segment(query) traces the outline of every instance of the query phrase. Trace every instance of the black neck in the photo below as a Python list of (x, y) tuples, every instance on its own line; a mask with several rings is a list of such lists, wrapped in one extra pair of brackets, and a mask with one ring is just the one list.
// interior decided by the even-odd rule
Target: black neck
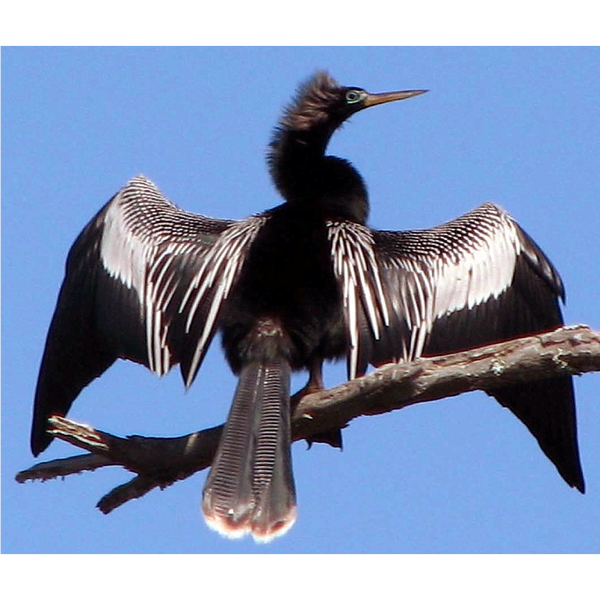
[(269, 161), (271, 175), (280, 193), (288, 202), (301, 202), (319, 208), (326, 217), (347, 219), (365, 224), (368, 214), (368, 199), (366, 187), (360, 175), (348, 161), (334, 156), (325, 156), (325, 150), (332, 132), (324, 128), (320, 130), (316, 128), (297, 130), (283, 128), (277, 130), (271, 145)]

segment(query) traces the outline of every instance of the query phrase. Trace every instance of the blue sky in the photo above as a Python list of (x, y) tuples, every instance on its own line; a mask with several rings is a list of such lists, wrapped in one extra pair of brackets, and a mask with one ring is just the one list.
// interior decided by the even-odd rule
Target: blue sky
[[(340, 82), (378, 91), (427, 87), (430, 93), (410, 101), (384, 106), (357, 115), (333, 139), (329, 152), (352, 160), (371, 190), (371, 226), (389, 229), (424, 228), (449, 220), (488, 200), (504, 206), (545, 250), (563, 276), (567, 290), (566, 323), (600, 327), (598, 251), (600, 169), (598, 164), (600, 50), (581, 48), (104, 48), (3, 49), (2, 56), (2, 355), (2, 550), (11, 553), (483, 553), (587, 553), (600, 551), (600, 375), (587, 375), (576, 380), (580, 443), (588, 491), (584, 497), (566, 486), (523, 426), (485, 394), (475, 393), (352, 422), (345, 432), (345, 451), (296, 443), (294, 461), (300, 518), (287, 536), (269, 545), (224, 540), (205, 526), (198, 506), (205, 473), (130, 503), (105, 517), (94, 506), (101, 496), (131, 476), (117, 467), (47, 483), (15, 484), (14, 473), (33, 464), (28, 441), (33, 396), (39, 362), (70, 245), (88, 220), (130, 177), (143, 172), (182, 208), (217, 217), (242, 218), (280, 203), (263, 161), (271, 130), (299, 83), (319, 68), (328, 69)], [(236, 384), (215, 343), (192, 389), (186, 394), (177, 370), (160, 380), (140, 366), (121, 362), (87, 388), (73, 406), (71, 416), (116, 434), (179, 435), (223, 422)], [(39, 458), (47, 460), (79, 453), (76, 449), (57, 441)], [(344, 367), (334, 366), (325, 373), (329, 386), (344, 379)]]

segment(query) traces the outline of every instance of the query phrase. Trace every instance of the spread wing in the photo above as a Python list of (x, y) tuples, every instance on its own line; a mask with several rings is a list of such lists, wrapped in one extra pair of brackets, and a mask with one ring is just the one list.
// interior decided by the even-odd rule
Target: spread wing
[[(352, 377), (364, 373), (368, 366), (457, 351), (556, 328), (563, 323), (559, 302), (565, 295), (559, 274), (538, 246), (505, 211), (492, 204), (486, 204), (457, 219), (429, 230), (398, 232), (371, 230), (361, 225), (345, 223), (329, 223), (335, 273), (342, 289), (344, 310), (350, 342), (348, 374)], [(493, 393), (499, 402), (510, 409), (528, 428), (567, 482), (583, 492), (584, 484), (578, 453), (573, 385), (570, 376), (507, 387)]]
[(83, 388), (100, 375), (118, 358), (128, 359), (144, 365), (161, 376), (179, 362), (186, 387), (191, 385), (217, 328), (220, 311), (242, 265), (245, 253), (240, 250), (251, 243), (262, 223), (260, 216), (238, 222), (213, 219), (183, 211), (171, 203), (146, 177), (140, 176), (133, 179), (112, 198), (87, 225), (70, 250), (64, 279), (48, 334), (37, 383), (31, 439), (32, 452), (36, 455), (47, 447), (52, 438), (46, 433), (47, 419), (53, 414), (66, 414), (74, 400)]

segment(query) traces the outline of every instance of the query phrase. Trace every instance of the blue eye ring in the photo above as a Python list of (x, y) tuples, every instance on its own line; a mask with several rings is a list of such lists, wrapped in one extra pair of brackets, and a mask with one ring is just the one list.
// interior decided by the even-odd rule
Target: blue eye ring
[(354, 104), (359, 102), (363, 100), (365, 95), (364, 91), (353, 89), (349, 89), (345, 95), (345, 99), (347, 104)]

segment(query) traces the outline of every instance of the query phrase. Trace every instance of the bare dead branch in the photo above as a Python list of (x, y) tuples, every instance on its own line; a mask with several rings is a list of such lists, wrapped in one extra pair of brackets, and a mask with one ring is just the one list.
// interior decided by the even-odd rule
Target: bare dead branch
[[(562, 327), (555, 331), (438, 357), (420, 359), (411, 363), (387, 365), (370, 374), (335, 387), (299, 398), (292, 419), (294, 440), (306, 439), (329, 429), (345, 427), (350, 421), (360, 416), (386, 413), (414, 404), (436, 400), (474, 390), (491, 391), (495, 388), (515, 383), (549, 378), (566, 374), (574, 375), (600, 370), (600, 333), (585, 326)], [(176, 438), (159, 438), (139, 436), (118, 437), (55, 415), (50, 420), (52, 435), (89, 452), (83, 455), (41, 463), (17, 474), (17, 481), (44, 480), (107, 466), (119, 465), (137, 474), (135, 478), (108, 493), (97, 505), (106, 514), (128, 501), (142, 496), (157, 487), (163, 488), (210, 466), (219, 441), (222, 425)]]

